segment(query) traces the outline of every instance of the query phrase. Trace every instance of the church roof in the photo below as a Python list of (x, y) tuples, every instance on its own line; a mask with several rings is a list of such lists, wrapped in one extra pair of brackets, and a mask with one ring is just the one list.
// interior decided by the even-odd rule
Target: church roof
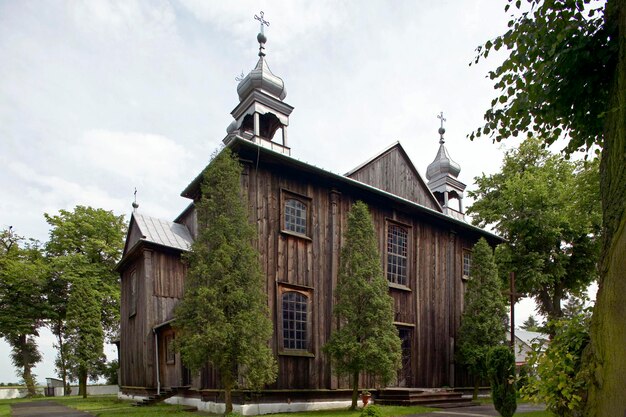
[(132, 213), (141, 234), (140, 240), (175, 249), (186, 251), (190, 249), (193, 240), (189, 231), (185, 225), (175, 223), (165, 220), (147, 216), (142, 214)]
[[(414, 202), (402, 197), (343, 175), (334, 173), (264, 147), (243, 138), (237, 136), (226, 145), (238, 153), (248, 150), (250, 159), (257, 159), (262, 157), (267, 162), (284, 166), (321, 179), (325, 179), (334, 186), (345, 186), (371, 193), (403, 205), (412, 211), (416, 211), (444, 222), (454, 224), (462, 229), (474, 232), (498, 243), (504, 241), (501, 237), (490, 232), (442, 213), (439, 211)], [(192, 199), (198, 196), (202, 179), (202, 172), (182, 191), (181, 196)]]

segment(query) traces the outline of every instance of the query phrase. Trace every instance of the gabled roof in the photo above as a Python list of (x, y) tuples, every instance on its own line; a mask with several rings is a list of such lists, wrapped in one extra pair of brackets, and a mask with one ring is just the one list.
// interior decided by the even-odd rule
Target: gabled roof
[[(409, 210), (439, 221), (453, 225), (461, 229), (473, 232), (485, 237), (493, 242), (499, 243), (505, 241), (500, 236), (445, 214), (440, 211), (419, 204), (405, 198), (356, 180), (349, 177), (331, 172), (267, 148), (262, 147), (257, 144), (243, 138), (236, 136), (225, 145), (241, 155), (245, 151), (250, 160), (255, 159), (257, 164), (261, 158), (266, 162), (274, 164), (295, 170), (304, 175), (310, 175), (326, 181), (332, 185), (347, 187), (377, 196), (405, 207)], [(181, 196), (192, 199), (198, 198), (203, 171), (182, 191)]]
[(146, 242), (165, 247), (182, 251), (189, 251), (194, 239), (185, 225), (136, 213), (132, 213), (124, 250), (124, 257), (138, 242)]
[[(411, 195), (402, 195), (409, 190), (399, 190), (387, 189), (383, 184), (391, 184), (390, 178), (376, 178), (381, 184), (369, 184), (375, 187), (380, 188), (393, 194), (396, 194), (422, 205), (429, 204), (429, 207), (437, 210), (443, 212), (441, 205), (435, 197), (424, 179), (411, 160), (399, 141), (397, 141), (386, 148), (359, 166), (346, 173), (345, 176), (364, 182), (369, 183), (361, 178), (361, 173), (369, 169), (376, 170), (376, 164), (384, 158), (394, 152), (398, 152), (400, 159), (400, 164), (403, 162), (409, 170), (411, 178), (406, 178), (410, 182), (416, 185), (419, 190), (411, 190)], [(401, 168), (397, 165), (390, 167), (399, 171), (388, 172), (389, 170), (383, 171), (386, 176), (406, 176), (397, 169)], [(415, 192), (421, 192), (420, 202), (415, 197)]]
[(537, 343), (549, 340), (549, 335), (545, 334), (545, 333), (529, 331), (521, 329), (515, 329), (515, 336), (528, 346), (532, 346), (533, 343)]

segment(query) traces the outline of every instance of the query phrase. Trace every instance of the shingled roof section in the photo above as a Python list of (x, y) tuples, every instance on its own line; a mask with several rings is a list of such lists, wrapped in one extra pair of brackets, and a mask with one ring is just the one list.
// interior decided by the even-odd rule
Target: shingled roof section
[(172, 222), (135, 213), (134, 216), (136, 223), (142, 235), (142, 240), (164, 246), (185, 251), (189, 251), (193, 240), (189, 231), (185, 225)]

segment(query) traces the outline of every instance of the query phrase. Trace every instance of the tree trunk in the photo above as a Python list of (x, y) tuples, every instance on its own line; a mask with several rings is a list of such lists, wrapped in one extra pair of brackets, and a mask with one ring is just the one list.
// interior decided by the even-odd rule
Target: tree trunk
[(355, 410), (357, 406), (358, 398), (358, 389), (359, 377), (359, 373), (358, 371), (353, 373), (352, 380), (352, 386), (353, 390), (352, 395), (352, 402), (350, 408), (350, 410)]
[(479, 386), (479, 378), (478, 376), (474, 376), (474, 385), (473, 396), (472, 398), (475, 402), (478, 398)]
[(60, 375), (63, 382), (64, 391), (63, 392), (65, 397), (71, 395), (71, 387), (67, 380), (67, 369), (65, 355), (65, 346), (63, 338), (62, 329), (62, 324), (59, 322), (54, 328), (54, 332), (57, 338), (58, 346), (58, 358), (57, 363), (58, 371)]
[(225, 387), (225, 415), (227, 415), (233, 411), (232, 396), (232, 384), (228, 383)]
[(79, 396), (82, 396), (83, 398), (87, 398), (87, 371), (86, 369), (81, 367), (79, 371)]
[(624, 398), (624, 388), (626, 384), (626, 355), (624, 355), (624, 342), (626, 338), (626, 303), (622, 300), (626, 290), (626, 219), (626, 132), (626, 3), (622, 0), (609, 0), (606, 7), (606, 26), (611, 37), (618, 40), (619, 47), (617, 69), (606, 116), (600, 175), (603, 216), (603, 240), (600, 267), (599, 289), (593, 314), (591, 332), (591, 342), (587, 354), (593, 377), (593, 382), (589, 387), (586, 415), (592, 417), (613, 417), (626, 415), (626, 402)]
[(21, 357), (22, 367), (22, 378), (26, 386), (28, 392), (27, 396), (32, 397), (36, 396), (36, 390), (34, 381), (32, 373), (32, 359), (30, 355), (29, 347), (26, 345), (28, 344), (27, 335), (23, 334), (20, 334), (15, 341), (15, 349)]

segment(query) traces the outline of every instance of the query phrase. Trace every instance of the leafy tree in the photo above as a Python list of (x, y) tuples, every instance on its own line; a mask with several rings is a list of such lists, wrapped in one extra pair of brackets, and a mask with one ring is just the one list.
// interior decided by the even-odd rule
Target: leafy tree
[(532, 315), (527, 318), (527, 319), (521, 326), (522, 329), (527, 331), (538, 332), (540, 331), (540, 324)]
[(268, 310), (264, 280), (258, 261), (259, 254), (251, 244), (256, 236), (255, 228), (249, 223), (246, 203), (243, 199), (240, 183), (241, 167), (236, 157), (227, 147), (216, 156), (205, 170), (201, 187), (202, 195), (195, 203), (198, 221), (198, 235), (187, 257), (188, 269), (185, 284), (185, 295), (175, 310), (176, 324), (179, 331), (176, 343), (186, 367), (194, 371), (200, 370), (208, 362), (218, 371), (225, 391), (226, 415), (232, 411), (232, 390), (239, 386), (257, 389), (276, 380), (277, 366), (268, 342), (273, 332)]
[(125, 233), (124, 216), (116, 216), (110, 211), (81, 206), (77, 206), (73, 211), (60, 210), (58, 215), (52, 216), (45, 214), (46, 220), (52, 227), (46, 249), (52, 270), (48, 282), (48, 303), (55, 313), (49, 321), (51, 329), (57, 338), (57, 345), (59, 352), (56, 363), (66, 388), (70, 379), (79, 379), (79, 395), (86, 396), (87, 379), (99, 369), (98, 363), (103, 360), (103, 344), (105, 335), (113, 336), (119, 324), (119, 276), (114, 270), (115, 265), (121, 256)]
[(516, 399), (517, 395), (515, 383), (515, 356), (509, 347), (501, 345), (490, 348), (487, 357), (487, 364), (489, 379), (491, 384), (493, 404), (495, 408), (502, 417), (512, 417), (517, 409)]
[[(503, 35), (489, 41), (480, 48), (477, 60), (504, 46), (509, 52), (508, 58), (489, 76), (494, 80), (498, 95), (485, 115), (486, 125), (470, 136), (492, 135), (497, 141), (524, 132), (535, 131), (548, 145), (564, 134), (568, 140), (566, 155), (581, 147), (596, 145), (602, 148), (600, 179), (603, 223), (599, 286), (592, 323), (589, 362), (594, 380), (590, 388), (586, 412), (590, 417), (623, 415), (626, 410), (622, 392), (626, 383), (626, 357), (623, 353), (623, 342), (626, 337), (626, 304), (620, 299), (626, 291), (626, 280), (622, 278), (626, 267), (626, 103), (626, 3), (622, 0), (525, 0), (528, 11), (518, 12), (509, 21), (509, 30)], [(523, 1), (516, 0), (515, 5), (519, 10)], [(510, 8), (513, 0), (508, 0), (505, 10)]]
[(25, 243), (23, 238), (16, 235), (10, 229), (0, 232), (0, 334), (9, 344), (12, 350), (11, 359), (27, 387), (29, 396), (36, 396), (35, 383), (35, 377), (32, 373), (32, 368), (42, 359), (34, 339), (48, 314), (45, 304), (45, 294), (43, 290), (43, 285), (46, 274), (46, 266), (38, 242)]
[(589, 341), (589, 327), (590, 315), (588, 311), (579, 314), (561, 319), (553, 326), (556, 330), (556, 334), (546, 347), (539, 343), (533, 345), (533, 349), (528, 358), (528, 363), (535, 371), (535, 377), (528, 377), (525, 385), (521, 391), (523, 398), (546, 404), (551, 412), (560, 417), (581, 417), (586, 415), (584, 409), (584, 397), (587, 390), (590, 378), (589, 371), (582, 366), (583, 352)]
[(508, 241), (498, 253), (502, 257), (499, 262), (502, 269), (516, 272), (517, 289), (534, 297), (537, 302), (539, 311), (551, 320), (562, 316), (561, 301), (569, 294), (581, 294), (596, 276), (600, 226), (600, 212), (597, 183), (593, 186), (597, 165), (569, 162), (543, 148), (539, 140), (529, 138), (517, 148), (506, 152), (500, 172), (489, 176), (484, 174), (476, 179), (477, 189), (469, 193), (477, 201), (467, 210), (474, 215), (473, 222), (482, 226), (493, 224), (496, 230)]
[(336, 292), (336, 303), (334, 307), (334, 313), (337, 318), (339, 328), (333, 332), (324, 349), (332, 358), (334, 370), (337, 374), (351, 377), (352, 391), (351, 409), (355, 409), (357, 404), (359, 377), (364, 372), (379, 378), (384, 385), (394, 378), (400, 366), (401, 354), (401, 342), (396, 328), (393, 324), (393, 301), (388, 292), (388, 283), (382, 271), (375, 232), (367, 205), (360, 201), (353, 205), (348, 215), (348, 226), (345, 235), (345, 243), (341, 250), (339, 275)]
[(485, 239), (481, 238), (475, 245), (473, 249), (470, 276), (465, 297), (465, 304), (458, 335), (457, 356), (460, 363), (465, 365), (474, 378), (474, 391), (473, 398), (477, 399), (479, 383), (481, 378), (487, 378), (487, 356), (489, 349), (504, 342), (505, 332), (506, 305), (501, 290), (501, 285), (494, 260), (493, 251)]

